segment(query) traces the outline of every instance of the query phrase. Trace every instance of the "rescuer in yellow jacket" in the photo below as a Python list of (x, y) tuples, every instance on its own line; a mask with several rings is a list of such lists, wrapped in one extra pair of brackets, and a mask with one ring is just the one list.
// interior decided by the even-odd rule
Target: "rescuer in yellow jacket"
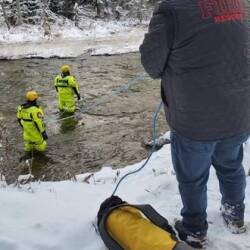
[(23, 130), (24, 148), (25, 152), (31, 152), (32, 150), (36, 150), (42, 152), (46, 150), (47, 145), (46, 141), (48, 138), (45, 125), (43, 121), (44, 113), (41, 107), (37, 105), (38, 95), (36, 91), (28, 91), (26, 95), (27, 102), (23, 104), (18, 106), (17, 111), (17, 119)]
[(76, 105), (75, 96), (76, 95), (78, 100), (80, 100), (79, 87), (75, 77), (70, 74), (70, 67), (67, 65), (63, 65), (61, 68), (61, 75), (56, 76), (54, 83), (59, 99), (59, 107), (60, 111), (66, 112), (69, 113), (74, 113), (76, 109)]

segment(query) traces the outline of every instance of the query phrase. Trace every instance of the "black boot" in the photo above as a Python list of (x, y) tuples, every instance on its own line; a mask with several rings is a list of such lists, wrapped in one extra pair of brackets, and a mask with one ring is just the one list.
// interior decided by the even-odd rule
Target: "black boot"
[(244, 204), (229, 205), (228, 203), (224, 203), (221, 207), (221, 213), (225, 224), (233, 234), (238, 234), (245, 233), (246, 231), (246, 227), (244, 224), (244, 212), (245, 208)]
[(174, 226), (178, 233), (179, 239), (185, 242), (192, 247), (198, 249), (205, 249), (207, 244), (207, 240), (206, 231), (191, 232), (185, 228), (182, 221), (181, 220), (177, 220), (179, 221), (176, 221), (175, 226)]

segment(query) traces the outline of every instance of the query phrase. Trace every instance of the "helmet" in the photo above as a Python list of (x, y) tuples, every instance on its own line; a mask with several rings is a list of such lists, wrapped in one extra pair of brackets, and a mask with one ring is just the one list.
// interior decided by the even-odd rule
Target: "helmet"
[(70, 66), (68, 65), (62, 65), (61, 68), (61, 72), (64, 73), (69, 73), (70, 71)]
[(29, 101), (34, 101), (38, 99), (38, 95), (36, 91), (28, 91), (26, 94), (26, 99)]

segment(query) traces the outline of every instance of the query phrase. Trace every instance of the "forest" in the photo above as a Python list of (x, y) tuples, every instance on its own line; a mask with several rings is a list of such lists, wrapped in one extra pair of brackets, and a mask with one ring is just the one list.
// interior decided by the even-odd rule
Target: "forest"
[(73, 21), (76, 26), (80, 28), (85, 19), (91, 19), (117, 20), (134, 19), (140, 22), (147, 19), (152, 12), (152, 9), (157, 0), (65, 0), (61, 1), (53, 0), (2, 0), (0, 3), (1, 7), (0, 12), (1, 17), (0, 21), (0, 25), (7, 25), (8, 29), (22, 24), (41, 25), (45, 28), (51, 24), (56, 22), (59, 18), (65, 18)]

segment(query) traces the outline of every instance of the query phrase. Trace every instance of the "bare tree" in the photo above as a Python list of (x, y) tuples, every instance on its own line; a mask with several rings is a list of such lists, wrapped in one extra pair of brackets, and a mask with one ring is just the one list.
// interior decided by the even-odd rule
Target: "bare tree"
[(96, 17), (100, 17), (100, 11), (101, 13), (100, 4), (98, 0), (94, 0), (94, 4), (96, 11)]
[(20, 0), (16, 0), (17, 15), (17, 25), (23, 24), (22, 23), (22, 17), (20, 4)]
[(74, 6), (74, 10), (73, 8), (74, 12), (74, 22), (76, 27), (79, 27), (79, 13), (80, 11), (78, 3), (76, 2)]
[(8, 30), (10, 30), (10, 23), (9, 23), (5, 8), (3, 1), (0, 2), (0, 3), (2, 10), (4, 19), (7, 26)]
[(140, 23), (142, 23), (143, 13), (142, 15), (143, 5), (143, 0), (140, 0), (140, 13), (139, 17)]
[(44, 37), (47, 37), (49, 39), (51, 36), (51, 27), (49, 19), (49, 12), (50, 0), (43, 0), (43, 4), (44, 8), (43, 7), (42, 22), (42, 26), (44, 30)]

